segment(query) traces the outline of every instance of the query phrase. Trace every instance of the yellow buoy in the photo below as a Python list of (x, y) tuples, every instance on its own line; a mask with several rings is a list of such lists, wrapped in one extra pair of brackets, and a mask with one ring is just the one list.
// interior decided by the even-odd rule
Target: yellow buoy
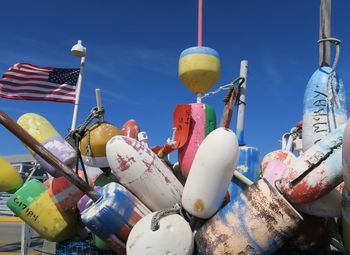
[(86, 165), (94, 167), (104, 168), (109, 166), (106, 156), (106, 145), (109, 140), (113, 137), (119, 135), (123, 135), (122, 131), (115, 126), (109, 123), (105, 122), (97, 122), (88, 128), (88, 130), (83, 137), (80, 144), (80, 148), (83, 160)]
[(2, 157), (0, 155), (0, 192), (6, 192), (13, 193), (17, 191), (23, 184), (23, 182), (22, 178), (16, 169), (7, 161)]
[(186, 87), (194, 93), (203, 93), (207, 92), (210, 88), (216, 84), (220, 78), (220, 61), (218, 53), (213, 49), (206, 47), (192, 47), (183, 51), (180, 56), (178, 70), (178, 74), (181, 81)]

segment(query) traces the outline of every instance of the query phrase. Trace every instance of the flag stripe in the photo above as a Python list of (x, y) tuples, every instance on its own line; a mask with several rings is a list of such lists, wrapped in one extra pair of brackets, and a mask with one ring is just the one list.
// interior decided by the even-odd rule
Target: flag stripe
[(55, 97), (47, 97), (39, 96), (41, 97), (31, 96), (22, 96), (14, 95), (2, 94), (0, 91), (0, 97), (9, 99), (20, 100), (25, 100), (42, 101), (51, 101), (60, 102), (71, 103), (75, 103), (75, 100), (73, 99), (67, 99)]
[(1, 86), (0, 89), (0, 91), (4, 91), (14, 93), (20, 93), (24, 92), (41, 94), (45, 94), (62, 95), (72, 97), (74, 98), (75, 96), (75, 92), (69, 92), (65, 93), (58, 90), (53, 90), (55, 91), (49, 90), (50, 91), (40, 90), (34, 89), (30, 87), (28, 88), (18, 88), (14, 89), (14, 88), (10, 86), (10, 89), (9, 86)]
[(55, 68), (47, 67), (38, 67), (38, 66), (26, 63), (22, 63), (18, 66), (22, 66), (25, 67), (29, 69), (41, 71), (51, 71)]
[(0, 97), (5, 98), (19, 100), (41, 100), (72, 103), (75, 103), (76, 93), (75, 94), (77, 80), (79, 75), (79, 69), (51, 68), (53, 67), (41, 67), (28, 63), (17, 63), (11, 67), (4, 73), (2, 78), (0, 81)]
[(5, 78), (1, 80), (0, 79), (0, 84), (3, 84), (15, 86), (33, 86), (41, 88), (46, 88), (55, 89), (58, 87), (62, 88), (64, 90), (71, 91), (75, 91), (74, 87), (68, 84), (62, 84), (58, 86), (54, 83), (38, 81), (35, 83), (34, 83), (30, 81), (19, 81), (14, 79), (10, 79)]

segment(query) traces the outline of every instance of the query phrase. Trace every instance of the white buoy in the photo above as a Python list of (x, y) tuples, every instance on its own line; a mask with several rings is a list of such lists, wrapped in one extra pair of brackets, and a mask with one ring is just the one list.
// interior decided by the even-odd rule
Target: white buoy
[(236, 136), (231, 130), (224, 128), (217, 128), (208, 135), (200, 145), (196, 154), (188, 177), (184, 189), (182, 196), (182, 205), (189, 213), (197, 217), (205, 219), (211, 217), (220, 207), (222, 203), (229, 186), (236, 164), (239, 153), (239, 149)]
[(194, 243), (191, 229), (188, 223), (178, 214), (167, 215), (159, 220), (159, 228), (153, 231), (151, 228), (152, 217), (157, 213), (153, 213), (146, 216), (136, 223), (130, 233), (127, 243), (127, 255), (141, 255), (139, 254), (147, 255), (191, 255), (193, 251)]
[(180, 203), (183, 189), (182, 185), (171, 171), (156, 154), (151, 151), (145, 144), (132, 138), (124, 136), (116, 136), (109, 140), (106, 146), (107, 158), (112, 172), (117, 178), (119, 182), (134, 194), (149, 208), (154, 211), (160, 210), (171, 207), (174, 203)]

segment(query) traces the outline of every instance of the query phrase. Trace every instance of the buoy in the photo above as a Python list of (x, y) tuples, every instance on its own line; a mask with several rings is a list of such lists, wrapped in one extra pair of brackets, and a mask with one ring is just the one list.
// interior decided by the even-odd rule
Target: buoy
[(17, 191), (23, 184), (23, 180), (21, 176), (18, 172), (7, 160), (0, 156), (0, 192), (6, 192), (13, 193)]
[(127, 136), (132, 138), (137, 139), (137, 136), (140, 131), (140, 129), (136, 121), (132, 119), (131, 119), (124, 123), (121, 130), (124, 136)]
[[(259, 159), (259, 151), (256, 147), (246, 146), (239, 146), (239, 156), (237, 165), (236, 170), (245, 176), (252, 181), (255, 182), (259, 179), (260, 170)], [(229, 185), (229, 190), (230, 198), (237, 196), (244, 190), (249, 187), (246, 184), (234, 177), (233, 177)]]
[(350, 251), (350, 194), (348, 190), (346, 189), (344, 189), (343, 194), (342, 213), (342, 234), (344, 245), (346, 249), (347, 253), (349, 253)]
[(311, 146), (317, 142), (330, 132), (343, 124), (347, 122), (347, 115), (344, 85), (342, 79), (335, 73), (333, 78), (329, 80), (329, 76), (332, 70), (333, 69), (327, 66), (323, 66), (318, 68), (311, 77), (306, 88), (304, 98), (304, 108), (303, 121), (302, 146), (304, 151), (308, 150)]
[(44, 184), (35, 179), (32, 179), (15, 192), (10, 198), (7, 203), (8, 207), (27, 224), (31, 226), (42, 237), (53, 242), (57, 242), (69, 239), (75, 236), (77, 226), (76, 223), (76, 215), (71, 213), (66, 213), (60, 212), (51, 198), (47, 189)]
[(350, 190), (350, 120), (349, 120), (346, 125), (346, 127), (344, 133), (343, 141), (342, 158), (342, 170), (345, 187), (349, 192)]
[(291, 163), (288, 169), (284, 174), (281, 180), (277, 185), (285, 197), (290, 201), (299, 204), (311, 202), (326, 194), (342, 182), (342, 144), (345, 125), (344, 123), (343, 125), (333, 131), (311, 147), (304, 153)]
[(128, 255), (137, 255), (141, 254), (150, 255), (181, 255), (192, 255), (194, 244), (192, 235), (192, 231), (187, 221), (184, 220), (180, 215), (176, 214), (166, 215), (160, 218), (156, 229), (152, 230), (151, 226), (154, 218), (157, 214), (157, 212), (148, 215), (143, 218), (135, 225), (130, 234), (126, 246)]
[(293, 208), (275, 188), (263, 178), (244, 191), (237, 197), (233, 198), (229, 204), (228, 204), (217, 213), (200, 228), (195, 236), (198, 254), (220, 255), (225, 254), (271, 254), (283, 245), (286, 240), (292, 236), (293, 232), (299, 224), (302, 218), (298, 212)]
[(122, 185), (123, 185), (139, 198), (147, 207), (154, 211), (170, 207), (176, 203), (180, 203), (183, 186), (176, 178), (169, 168), (150, 149), (140, 142), (134, 139), (124, 136), (116, 136), (109, 140), (106, 146), (107, 150), (107, 157), (112, 172), (117, 178)]
[(122, 241), (126, 242), (131, 229), (140, 219), (150, 213), (152, 212), (145, 206), (131, 193), (122, 186), (113, 182), (102, 187), (100, 191), (101, 197), (95, 202), (90, 201), (87, 203), (87, 207), (81, 214), (81, 219), (85, 226), (86, 226), (101, 239), (106, 240), (110, 239), (112, 235), (116, 234)]
[(85, 165), (102, 168), (109, 167), (108, 162), (106, 156), (106, 144), (109, 139), (117, 135), (123, 135), (122, 131), (113, 125), (106, 122), (97, 122), (88, 128), (88, 130), (83, 137), (80, 144), (80, 148), (83, 160)]
[[(37, 114), (31, 113), (25, 113), (18, 119), (17, 123), (25, 130), (48, 150), (67, 166), (74, 167), (76, 160), (76, 152), (69, 143), (65, 141), (48, 120), (41, 116)], [(62, 175), (56, 171), (56, 169), (49, 164), (38, 155), (31, 150), (29, 150), (41, 166), (43, 168), (50, 174), (54, 177)]]
[(196, 154), (188, 177), (184, 189), (182, 196), (182, 204), (186, 211), (195, 216), (204, 219), (211, 217), (220, 207), (224, 199), (237, 162), (239, 150), (236, 136), (231, 130), (224, 128), (218, 128), (209, 134), (200, 145)]
[(194, 103), (190, 104), (191, 108), (191, 112), (190, 125), (189, 135), (186, 142), (182, 147), (178, 149), (178, 154), (180, 167), (182, 174), (185, 178), (187, 177), (191, 168), (192, 163), (198, 148), (207, 135), (211, 132), (216, 128), (216, 117), (214, 109), (210, 106), (206, 104), (200, 103)]
[(208, 47), (191, 47), (183, 51), (180, 56), (178, 68), (178, 74), (181, 81), (190, 91), (196, 94), (201, 93), (205, 93), (213, 86), (217, 83), (220, 78), (220, 59), (218, 54), (215, 50)]
[(60, 211), (74, 210), (77, 206), (77, 203), (83, 195), (83, 192), (80, 190), (68, 180), (63, 176), (58, 177), (50, 179), (48, 183), (48, 192), (51, 198), (54, 202), (57, 207)]
[(276, 150), (265, 155), (261, 163), (261, 173), (262, 177), (266, 179), (271, 185), (275, 185), (276, 181), (280, 180), (282, 177), (284, 173), (288, 168), (292, 161), (296, 160), (296, 156), (290, 152), (285, 150)]

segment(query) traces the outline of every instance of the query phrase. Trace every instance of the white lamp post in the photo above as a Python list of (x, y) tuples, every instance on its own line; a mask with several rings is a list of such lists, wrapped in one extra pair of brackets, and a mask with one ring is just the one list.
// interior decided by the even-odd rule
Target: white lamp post
[(77, 82), (76, 89), (76, 95), (74, 109), (71, 127), (71, 130), (75, 130), (76, 126), (76, 124), (78, 109), (80, 94), (82, 82), (83, 73), (85, 64), (86, 52), (86, 48), (82, 45), (82, 41), (80, 40), (78, 40), (77, 44), (76, 44), (72, 47), (71, 52), (74, 56), (79, 57), (81, 58), (80, 67), (80, 71)]

